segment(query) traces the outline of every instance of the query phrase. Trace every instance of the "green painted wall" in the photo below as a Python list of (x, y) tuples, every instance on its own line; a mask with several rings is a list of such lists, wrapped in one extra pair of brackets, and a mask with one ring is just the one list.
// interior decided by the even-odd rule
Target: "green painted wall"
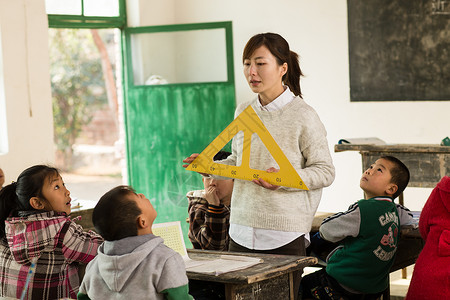
[(232, 121), (235, 108), (235, 93), (234, 84), (226, 83), (209, 83), (200, 84), (132, 87), (128, 89), (126, 102), (127, 140), (129, 179), (130, 183), (137, 191), (145, 194), (152, 202), (158, 213), (156, 223), (175, 221), (181, 221), (187, 247), (192, 246), (187, 238), (188, 226), (186, 221), (188, 202), (185, 195), (190, 190), (203, 188), (200, 174), (184, 170), (181, 161), (192, 153), (199, 153)]

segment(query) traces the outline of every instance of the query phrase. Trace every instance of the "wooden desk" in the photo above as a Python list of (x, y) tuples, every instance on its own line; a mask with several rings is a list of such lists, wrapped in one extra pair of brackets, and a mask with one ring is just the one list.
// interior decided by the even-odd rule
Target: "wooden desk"
[(223, 283), (225, 285), (226, 299), (237, 299), (241, 300), (250, 299), (266, 300), (281, 299), (294, 299), (293, 290), (293, 272), (300, 271), (305, 267), (317, 264), (318, 260), (314, 257), (277, 255), (211, 251), (191, 249), (187, 249), (189, 257), (195, 260), (215, 259), (222, 255), (239, 255), (262, 258), (263, 262), (254, 266), (245, 269), (222, 274), (217, 276), (190, 272), (187, 272), (188, 279), (199, 280)]
[(85, 231), (91, 230), (95, 231), (92, 220), (92, 216), (93, 210), (95, 206), (97, 203), (97, 201), (87, 200), (74, 200), (70, 217), (74, 218), (80, 216), (81, 216), (81, 220), (76, 222), (76, 223), (81, 225)]
[(441, 178), (450, 173), (450, 147), (446, 146), (419, 144), (376, 145), (360, 144), (337, 144), (335, 147), (335, 152), (350, 151), (359, 151), (362, 157), (362, 167), (364, 171), (381, 156), (386, 155), (394, 156), (401, 160), (409, 169), (411, 177), (408, 186), (413, 187), (421, 187), (434, 188)]

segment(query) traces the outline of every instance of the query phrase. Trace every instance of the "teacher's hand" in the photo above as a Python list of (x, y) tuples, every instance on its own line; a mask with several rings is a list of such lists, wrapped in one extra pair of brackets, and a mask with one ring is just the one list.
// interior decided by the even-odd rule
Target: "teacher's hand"
[[(183, 160), (184, 163), (188, 163), (183, 165), (184, 168), (188, 167), (190, 163), (192, 163), (197, 156), (199, 156), (199, 154), (198, 153), (194, 153), (192, 154), (188, 157)], [(206, 173), (196, 172), (202, 175), (203, 176), (207, 177), (210, 175)]]
[(198, 153), (194, 153), (192, 154), (188, 157), (183, 160), (184, 163), (188, 163), (186, 164), (183, 165), (184, 168), (188, 167), (191, 162), (198, 156), (200, 155)]
[[(276, 190), (281, 186), (271, 184), (260, 178), (259, 179), (255, 179), (251, 181), (258, 185), (267, 189), (272, 190)], [(279, 171), (280, 170), (273, 167), (270, 168), (265, 171), (269, 173), (274, 173)]]

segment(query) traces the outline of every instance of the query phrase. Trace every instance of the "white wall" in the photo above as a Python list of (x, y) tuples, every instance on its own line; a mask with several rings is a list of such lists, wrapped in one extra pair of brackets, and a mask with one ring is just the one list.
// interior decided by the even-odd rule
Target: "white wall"
[[(227, 21), (232, 21), (235, 65), (236, 93), (238, 103), (254, 98), (242, 74), (241, 56), (243, 48), (248, 39), (255, 34), (268, 31), (280, 33), (290, 43), (291, 49), (299, 53), (301, 60), (301, 67), (306, 76), (300, 81), (305, 100), (316, 109), (328, 132), (328, 139), (336, 170), (336, 180), (330, 187), (325, 189), (319, 211), (337, 211), (345, 209), (352, 203), (363, 196), (359, 186), (359, 179), (362, 172), (359, 152), (348, 152), (334, 153), (334, 146), (341, 138), (364, 137), (378, 137), (389, 143), (420, 143), (439, 144), (442, 139), (449, 135), (448, 114), (450, 107), (450, 101), (432, 102), (388, 102), (374, 103), (370, 102), (358, 103), (350, 102), (347, 17), (347, 5), (345, 0), (323, 0), (319, 1), (299, 0), (280, 0), (275, 3), (271, 0), (230, 0), (226, 1), (212, 0), (175, 0), (175, 19), (170, 12), (166, 18), (161, 17), (161, 13), (150, 9), (153, 5), (157, 6), (160, 0), (141, 0), (146, 4), (147, 13), (140, 12), (139, 26), (160, 25), (174, 23), (189, 23)], [(405, 193), (405, 204), (413, 210), (420, 210), (432, 189), (408, 188)]]
[(7, 184), (16, 179), (20, 172), (31, 165), (41, 163), (50, 164), (54, 161), (53, 126), (53, 120), (51, 102), (51, 93), (49, 73), (48, 44), (48, 33), (47, 16), (45, 12), (44, 0), (0, 0), (0, 17), (1, 61), (3, 66), (0, 70), (3, 74), (3, 84), (4, 90), (0, 91), (3, 95), (6, 106), (6, 117), (9, 152), (0, 156), (0, 167), (4, 170)]

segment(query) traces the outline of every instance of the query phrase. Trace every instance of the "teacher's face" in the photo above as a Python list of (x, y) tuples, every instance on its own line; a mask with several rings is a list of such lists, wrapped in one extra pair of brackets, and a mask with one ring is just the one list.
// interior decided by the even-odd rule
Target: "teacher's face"
[(264, 45), (255, 50), (253, 54), (249, 58), (244, 60), (244, 74), (252, 91), (260, 95), (260, 100), (267, 103), (261, 103), (264, 105), (270, 102), (280, 95), (284, 90), (282, 83), (282, 78), (287, 70), (287, 64), (279, 65), (275, 57)]

